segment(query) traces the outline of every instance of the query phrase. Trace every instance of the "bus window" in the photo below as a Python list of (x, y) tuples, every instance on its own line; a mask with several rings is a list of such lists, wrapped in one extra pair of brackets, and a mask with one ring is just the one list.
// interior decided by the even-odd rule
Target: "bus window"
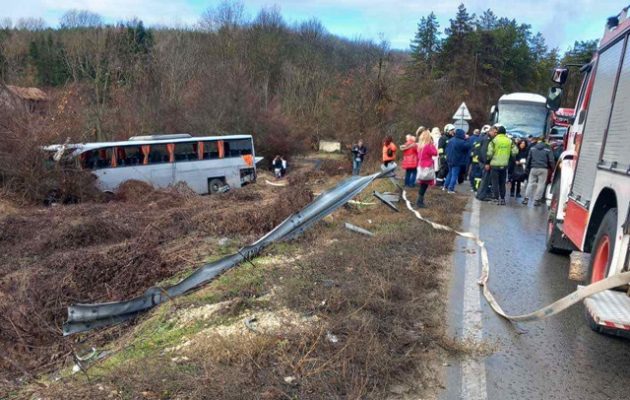
[(112, 148), (101, 148), (99, 149), (91, 150), (81, 153), (80, 157), (81, 167), (85, 169), (99, 169), (111, 167), (112, 152)]
[(86, 151), (80, 154), (80, 164), (83, 169), (95, 169), (99, 168), (99, 157), (98, 150), (92, 150), (90, 151)]
[(174, 151), (175, 161), (192, 161), (197, 159), (196, 142), (185, 142), (183, 143), (176, 143)]
[(113, 160), (114, 156), (114, 148), (109, 147), (107, 148), (102, 148), (98, 150), (99, 154), (99, 160), (98, 162), (99, 168), (105, 168), (114, 167), (116, 166)]
[(225, 157), (239, 157), (243, 155), (252, 155), (252, 145), (251, 140), (247, 139), (240, 139), (236, 140), (231, 140), (225, 141)]
[(206, 141), (204, 142), (203, 143), (203, 158), (204, 160), (211, 159), (218, 159), (219, 157), (219, 150), (217, 141)]
[(150, 148), (149, 160), (151, 164), (164, 163), (169, 163), (169, 153), (167, 149), (167, 144), (152, 144)]
[(143, 156), (141, 146), (119, 146), (117, 153), (117, 158), (118, 166), (133, 166), (142, 164)]

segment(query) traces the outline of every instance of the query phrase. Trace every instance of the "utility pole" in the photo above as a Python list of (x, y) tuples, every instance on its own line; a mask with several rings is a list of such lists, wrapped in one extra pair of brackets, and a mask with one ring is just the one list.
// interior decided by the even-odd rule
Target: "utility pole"
[(477, 53), (479, 52), (475, 53), (474, 64), (473, 82), (473, 87), (477, 86), (476, 85), (477, 66), (477, 65), (479, 53)]

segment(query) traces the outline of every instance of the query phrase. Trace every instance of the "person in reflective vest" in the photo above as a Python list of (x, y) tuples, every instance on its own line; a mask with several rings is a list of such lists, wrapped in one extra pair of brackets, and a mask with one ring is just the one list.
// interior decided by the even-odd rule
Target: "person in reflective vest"
[(506, 182), (507, 176), (507, 170), (511, 157), (515, 157), (518, 153), (518, 149), (511, 139), (507, 137), (506, 127), (502, 126), (497, 126), (497, 135), (489, 142), (487, 155), (491, 170), (492, 192), (494, 199), (498, 205), (505, 205)]

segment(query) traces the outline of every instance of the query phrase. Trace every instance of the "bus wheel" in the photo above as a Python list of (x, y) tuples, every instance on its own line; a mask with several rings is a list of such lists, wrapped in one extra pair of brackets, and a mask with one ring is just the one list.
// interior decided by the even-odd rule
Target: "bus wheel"
[(220, 189), (224, 186), (224, 183), (222, 179), (216, 178), (212, 178), (214, 179), (209, 179), (208, 184), (208, 193), (210, 194), (214, 194), (219, 193)]
[[(606, 213), (600, 225), (594, 240), (591, 255), (588, 272), (585, 285), (591, 284), (604, 279), (607, 277), (615, 247), (617, 224), (617, 209), (613, 208)], [(585, 310), (585, 316), (591, 328), (595, 331), (601, 333), (607, 333), (606, 329), (598, 324), (596, 322), (587, 310)]]
[(551, 191), (552, 196), (547, 225), (546, 236), (546, 245), (547, 251), (551, 253), (567, 255), (572, 252), (573, 247), (569, 241), (563, 235), (561, 231), (558, 227), (557, 212), (558, 212), (560, 192), (560, 180), (559, 178), (554, 181)]

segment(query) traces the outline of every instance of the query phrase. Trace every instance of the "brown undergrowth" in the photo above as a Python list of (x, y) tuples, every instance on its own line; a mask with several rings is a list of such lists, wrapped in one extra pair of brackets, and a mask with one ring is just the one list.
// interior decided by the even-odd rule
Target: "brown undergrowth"
[[(0, 381), (11, 382), (15, 378), (50, 370), (70, 360), (73, 347), (80, 338), (61, 338), (61, 325), (66, 316), (65, 308), (72, 303), (123, 300), (139, 294), (159, 282), (189, 271), (210, 260), (235, 249), (262, 235), (313, 199), (311, 193), (302, 185), (283, 188), (254, 185), (220, 195), (198, 196), (184, 185), (157, 191), (142, 182), (128, 182), (121, 187), (113, 200), (106, 202), (59, 205), (52, 207), (2, 208), (7, 211), (0, 214), (0, 350)], [(108, 340), (124, 331), (113, 329), (103, 336)]]
[[(426, 398), (439, 386), (440, 355), (444, 348), (454, 351), (445, 338), (444, 318), (449, 255), (454, 241), (453, 233), (433, 230), (404, 209), (398, 214), (379, 204), (362, 208), (344, 207), (296, 241), (273, 246), (265, 256), (230, 271), (201, 291), (161, 306), (132, 332), (125, 335), (110, 348), (114, 354), (88, 371), (89, 380), (79, 374), (43, 388), (32, 387), (27, 393), (43, 398), (200, 399), (262, 399), (405, 398), (411, 396)], [(466, 201), (464, 196), (448, 196), (433, 190), (426, 197), (430, 207), (423, 212), (428, 218), (457, 227)], [(346, 221), (373, 231), (377, 235), (371, 238), (348, 231), (343, 226)], [(386, 190), (387, 181), (380, 181), (371, 189)]]

